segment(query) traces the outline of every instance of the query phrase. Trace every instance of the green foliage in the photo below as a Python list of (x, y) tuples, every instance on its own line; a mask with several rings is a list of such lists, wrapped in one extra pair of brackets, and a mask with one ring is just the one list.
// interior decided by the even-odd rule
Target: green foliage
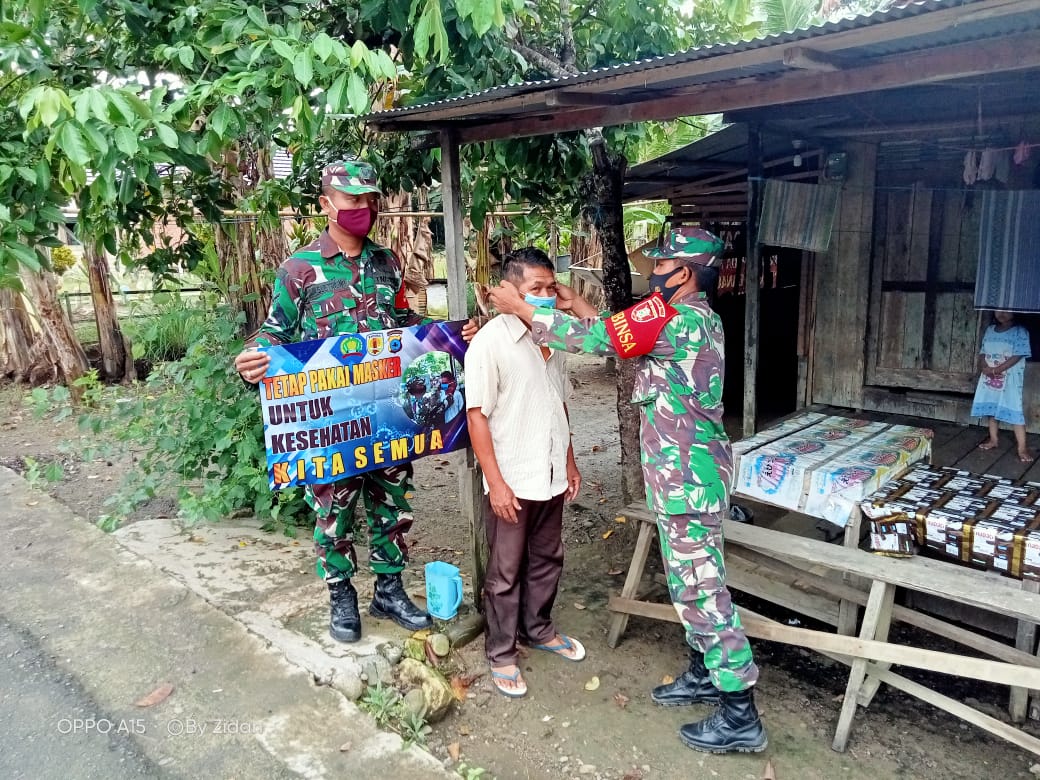
[[(219, 520), (239, 510), (248, 510), (272, 528), (280, 525), (285, 533), (293, 536), (297, 525), (312, 522), (300, 490), (285, 490), (272, 494), (268, 487), (262, 422), (255, 390), (247, 387), (233, 370), (229, 356), (241, 349), (237, 319), (223, 309), (198, 311), (201, 337), (190, 345), (183, 359), (159, 365), (143, 385), (129, 390), (89, 385), (98, 379), (88, 377), (84, 396), (94, 406), (80, 411), (79, 428), (137, 453), (139, 458), (117, 493), (107, 502), (113, 510), (98, 521), (102, 527), (113, 528), (136, 507), (160, 493), (177, 497), (181, 515), (191, 522)], [(45, 391), (33, 392), (33, 403), (39, 411), (68, 416), (68, 390), (60, 399)]]
[(371, 715), (379, 727), (392, 729), (402, 736), (406, 744), (416, 744), (424, 748), (429, 727), (423, 717), (409, 710), (400, 694), (396, 689), (378, 684), (368, 687), (358, 703), (359, 707)]
[(64, 476), (64, 469), (59, 461), (51, 461), (43, 465), (32, 457), (26, 456), (23, 459), (25, 469), (23, 476), (32, 489), (39, 489), (45, 484), (49, 484), (61, 481)]
[(458, 775), (466, 780), (478, 780), (484, 777), (487, 770), (483, 768), (469, 766), (464, 762), (460, 762), (455, 771)]
[[(161, 292), (153, 295), (149, 304), (134, 303), (131, 307), (131, 313), (135, 316), (125, 322), (123, 328), (132, 343), (134, 359), (146, 359), (152, 364), (183, 359), (191, 345), (205, 339), (211, 317), (205, 299), (189, 299), (176, 292)], [(150, 312), (144, 314), (146, 304)]]

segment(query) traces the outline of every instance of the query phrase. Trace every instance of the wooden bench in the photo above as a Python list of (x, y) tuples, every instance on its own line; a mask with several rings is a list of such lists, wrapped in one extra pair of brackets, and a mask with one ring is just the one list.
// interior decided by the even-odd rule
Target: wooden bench
[[(796, 645), (820, 652), (852, 666), (832, 746), (840, 752), (846, 747), (857, 705), (868, 707), (881, 683), (886, 683), (1039, 755), (1040, 739), (893, 672), (891, 665), (902, 665), (1025, 689), (1040, 690), (1040, 660), (1035, 655), (893, 603), (897, 586), (1004, 614), (1032, 627), (1040, 622), (1040, 596), (1017, 581), (926, 558), (896, 559), (764, 528), (724, 521), (728, 585), (839, 626), (847, 614), (834, 607), (834, 600), (865, 607), (857, 636), (830, 633), (785, 625), (739, 607), (740, 616), (749, 636)], [(680, 622), (673, 605), (639, 601), (637, 597), (649, 548), (656, 543), (656, 522), (643, 505), (629, 506), (624, 514), (641, 522), (635, 552), (620, 596), (611, 598), (607, 606), (613, 614), (607, 643), (615, 647), (631, 614)], [(983, 659), (887, 642), (892, 620), (909, 623), (1001, 660)], [(843, 579), (845, 575), (869, 584), (869, 591), (862, 591)]]

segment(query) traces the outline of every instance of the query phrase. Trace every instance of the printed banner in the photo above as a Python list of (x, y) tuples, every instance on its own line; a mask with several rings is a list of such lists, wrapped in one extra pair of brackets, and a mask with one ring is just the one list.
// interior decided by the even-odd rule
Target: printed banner
[(386, 468), (433, 454), (441, 454), (469, 446), (465, 411), (463, 361), (466, 345), (460, 334), (465, 321), (433, 323), (407, 328), (347, 335), (265, 348), (272, 361), (259, 387), (264, 425), (270, 488), (279, 489), (305, 484), (329, 483), (371, 470)]

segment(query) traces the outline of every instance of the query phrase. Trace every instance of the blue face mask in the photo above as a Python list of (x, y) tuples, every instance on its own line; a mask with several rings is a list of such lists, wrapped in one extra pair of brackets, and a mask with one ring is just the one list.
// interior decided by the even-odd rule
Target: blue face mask
[(524, 301), (536, 307), (543, 308), (555, 308), (557, 299), (556, 295), (546, 297), (536, 296), (529, 294), (525, 294)]
[(449, 387), (449, 383), (442, 382), (441, 384), (440, 382), (440, 388), (446, 391)]

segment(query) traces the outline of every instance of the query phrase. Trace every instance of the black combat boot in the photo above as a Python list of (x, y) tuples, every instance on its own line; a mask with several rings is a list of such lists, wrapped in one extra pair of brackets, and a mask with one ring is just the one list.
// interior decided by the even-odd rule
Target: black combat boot
[(650, 695), (655, 704), (668, 707), (690, 705), (699, 703), (716, 704), (720, 701), (720, 692), (712, 683), (701, 653), (694, 651), (691, 655), (690, 668), (671, 683), (655, 687)]
[(359, 641), (361, 637), (361, 622), (358, 605), (357, 593), (348, 578), (329, 584), (330, 602), (330, 635), (338, 641), (350, 643)]
[(711, 753), (744, 752), (760, 752), (766, 749), (768, 740), (754, 703), (753, 687), (739, 692), (720, 692), (720, 704), (717, 710), (707, 718), (699, 722), (685, 725), (680, 728), (679, 735), (684, 744), (696, 750)]
[(432, 627), (432, 618), (414, 605), (404, 590), (401, 574), (396, 574), (377, 574), (374, 593), (369, 610), (370, 614), (378, 618), (389, 618), (404, 628), (413, 631)]

